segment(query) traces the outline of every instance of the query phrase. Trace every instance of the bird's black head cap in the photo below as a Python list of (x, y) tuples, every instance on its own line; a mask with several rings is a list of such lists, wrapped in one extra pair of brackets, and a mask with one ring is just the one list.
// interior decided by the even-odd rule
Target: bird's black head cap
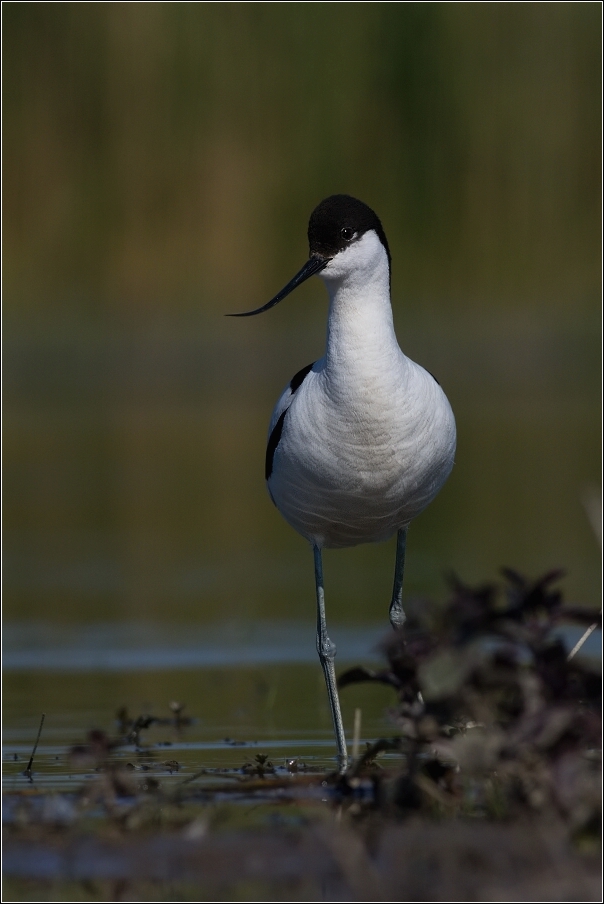
[(315, 209), (311, 215), (308, 230), (308, 235), (310, 254), (331, 258), (344, 249), (369, 230), (375, 230), (387, 253), (389, 264), (391, 260), (388, 244), (381, 222), (373, 210), (360, 200), (344, 194), (336, 194), (324, 199)]
[(341, 194), (331, 196), (322, 201), (311, 214), (308, 230), (310, 253), (309, 259), (289, 283), (266, 304), (254, 310), (233, 314), (228, 316), (246, 317), (256, 315), (272, 308), (290, 294), (294, 289), (311, 276), (325, 270), (336, 255), (351, 245), (369, 231), (374, 229), (385, 249), (390, 267), (390, 252), (384, 231), (379, 219), (372, 209), (362, 202), (350, 196)]

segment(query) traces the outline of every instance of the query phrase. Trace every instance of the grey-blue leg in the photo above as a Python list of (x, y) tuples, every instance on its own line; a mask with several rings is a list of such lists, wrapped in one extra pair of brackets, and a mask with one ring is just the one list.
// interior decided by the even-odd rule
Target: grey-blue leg
[(404, 571), (406, 546), (407, 528), (402, 528), (398, 531), (397, 538), (397, 543), (395, 569), (393, 592), (389, 613), (392, 626), (395, 629), (401, 628), (406, 619), (402, 604), (402, 594)]
[(336, 652), (336, 647), (327, 635), (321, 550), (317, 546), (313, 546), (317, 603), (317, 649), (325, 677), (338, 753), (339, 768), (342, 773), (347, 767), (348, 757), (336, 681), (334, 663)]

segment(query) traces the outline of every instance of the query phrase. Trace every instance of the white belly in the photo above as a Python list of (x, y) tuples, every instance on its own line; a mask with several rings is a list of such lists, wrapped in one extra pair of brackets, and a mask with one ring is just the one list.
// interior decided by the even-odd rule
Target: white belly
[(429, 504), (446, 480), (453, 466), (456, 439), (454, 417), (446, 397), (434, 379), (420, 367), (401, 355), (402, 363), (387, 379), (366, 379), (355, 388), (350, 382), (334, 384), (318, 363), (318, 372), (311, 372), (294, 395), (284, 419), (281, 437), (274, 454), (273, 467), (268, 484), (271, 497), (286, 520), (301, 534), (320, 547), (344, 547), (387, 539), (398, 529), (406, 525)]

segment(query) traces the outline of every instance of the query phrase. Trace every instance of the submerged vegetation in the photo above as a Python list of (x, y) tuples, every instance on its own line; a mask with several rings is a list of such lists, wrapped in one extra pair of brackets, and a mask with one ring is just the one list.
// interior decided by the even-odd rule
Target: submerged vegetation
[[(293, 757), (281, 767), (261, 752), (244, 759), (239, 769), (202, 769), (183, 778), (179, 762), (145, 746), (143, 733), (155, 722), (185, 731), (190, 723), (181, 704), (172, 703), (170, 717), (131, 716), (122, 708), (118, 713), (118, 737), (95, 731), (68, 752), (71, 762), (92, 772), (75, 794), (35, 793), (35, 783), (6, 795), (7, 824), (5, 862), (15, 900), (28, 899), (27, 887), (61, 892), (64, 900), (160, 900), (528, 900), (598, 900), (598, 854), (600, 838), (600, 662), (568, 652), (556, 629), (563, 623), (593, 624), (594, 610), (566, 605), (556, 585), (561, 573), (551, 572), (533, 583), (506, 569), (504, 590), (492, 584), (472, 589), (453, 579), (451, 597), (444, 606), (424, 601), (409, 607), (407, 624), (384, 643), (385, 669), (352, 668), (339, 677), (341, 687), (365, 680), (391, 685), (397, 697), (390, 714), (397, 734), (368, 745), (344, 775), (317, 773)], [(32, 781), (31, 764), (23, 775)], [(123, 755), (134, 748), (131, 762)]]

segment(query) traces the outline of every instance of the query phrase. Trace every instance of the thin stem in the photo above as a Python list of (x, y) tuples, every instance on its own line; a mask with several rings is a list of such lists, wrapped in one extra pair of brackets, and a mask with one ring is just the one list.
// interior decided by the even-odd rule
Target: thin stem
[(570, 652), (567, 657), (567, 661), (570, 661), (576, 655), (592, 633), (598, 627), (599, 623), (596, 622), (586, 629), (586, 630), (582, 636)]
[(45, 713), (42, 713), (41, 719), (36, 739), (29, 762), (27, 767), (24, 771), (24, 775), (28, 777), (31, 781), (31, 776), (34, 757), (35, 755), (40, 738), (45, 718)]

